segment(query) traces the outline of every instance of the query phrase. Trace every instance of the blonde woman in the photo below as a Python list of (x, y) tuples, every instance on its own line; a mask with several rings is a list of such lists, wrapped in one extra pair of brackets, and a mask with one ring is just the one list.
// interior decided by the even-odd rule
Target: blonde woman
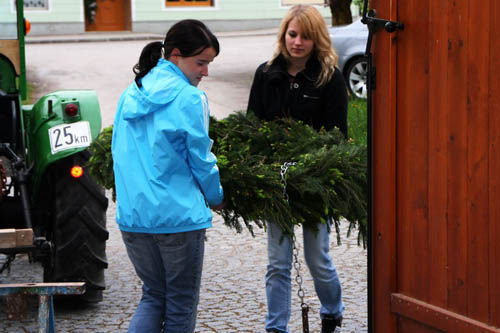
[[(283, 20), (278, 35), (278, 46), (273, 58), (257, 68), (251, 90), (247, 110), (254, 113), (258, 118), (265, 120), (288, 117), (305, 122), (318, 130), (323, 127), (327, 130), (338, 127), (347, 138), (347, 90), (342, 74), (336, 66), (338, 57), (332, 47), (325, 21), (317, 9), (311, 6), (297, 5), (291, 8)], [(329, 254), (329, 239), (330, 225), (318, 222), (319, 233), (307, 228), (303, 229), (305, 259), (314, 281), (315, 289), (321, 303), (322, 333), (334, 332), (341, 324), (344, 307), (341, 297), (341, 288), (337, 272)], [(268, 309), (265, 323), (267, 332), (289, 332), (287, 328), (291, 310), (291, 287), (292, 245), (290, 237), (282, 237), (282, 230), (270, 220), (267, 224), (269, 262), (266, 275), (266, 292)]]

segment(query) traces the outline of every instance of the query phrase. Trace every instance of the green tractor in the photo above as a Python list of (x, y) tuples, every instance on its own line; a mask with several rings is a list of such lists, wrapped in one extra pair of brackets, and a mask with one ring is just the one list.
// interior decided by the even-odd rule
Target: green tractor
[(23, 105), (22, 101), (26, 98), (25, 47), (26, 21), (23, 14), (23, 1), (0, 1), (0, 92), (0, 254), (4, 259), (0, 266), (0, 273), (5, 270), (19, 253), (28, 253), (31, 259), (43, 263), (44, 282), (86, 282), (86, 293), (80, 297), (89, 302), (98, 302), (102, 300), (102, 293), (105, 287), (104, 271), (107, 267), (105, 248), (108, 232), (106, 228), (106, 212), (108, 201), (103, 190), (90, 175), (86, 166), (89, 156), (88, 147), (101, 131), (101, 114), (96, 92), (88, 90), (57, 91), (42, 97), (34, 105)]

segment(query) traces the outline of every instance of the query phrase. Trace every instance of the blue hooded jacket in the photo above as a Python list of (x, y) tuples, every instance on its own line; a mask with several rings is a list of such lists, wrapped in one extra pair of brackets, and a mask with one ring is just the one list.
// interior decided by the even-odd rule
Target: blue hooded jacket
[(212, 216), (209, 206), (220, 204), (223, 199), (223, 191), (220, 182), (215, 156), (211, 153), (212, 141), (208, 136), (209, 110), (206, 95), (190, 83), (181, 70), (174, 64), (164, 59), (160, 59), (155, 67), (142, 79), (140, 88), (134, 81), (123, 93), (119, 101), (115, 118), (112, 142), (117, 203), (116, 219), (120, 229), (129, 232), (156, 233), (175, 233), (203, 229), (211, 226)]

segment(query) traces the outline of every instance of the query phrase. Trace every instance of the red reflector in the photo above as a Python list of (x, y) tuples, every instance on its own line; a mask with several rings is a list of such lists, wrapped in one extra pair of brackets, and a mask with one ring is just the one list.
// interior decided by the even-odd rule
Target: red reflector
[(24, 20), (25, 24), (25, 35), (28, 35), (31, 29), (31, 24), (29, 20), (26, 19)]
[(72, 167), (70, 171), (71, 176), (75, 178), (81, 178), (79, 177), (83, 176), (83, 168), (80, 166), (76, 165)]
[(65, 112), (68, 116), (73, 117), (77, 115), (78, 113), (78, 106), (74, 104), (67, 104), (65, 107)]

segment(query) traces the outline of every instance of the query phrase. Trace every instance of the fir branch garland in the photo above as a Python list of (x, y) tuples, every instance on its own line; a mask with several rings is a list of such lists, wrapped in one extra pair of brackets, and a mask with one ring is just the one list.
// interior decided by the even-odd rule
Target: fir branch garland
[[(221, 213), (226, 225), (240, 233), (245, 227), (253, 234), (254, 226), (262, 228), (265, 221), (277, 223), (287, 235), (293, 233), (293, 226), (299, 224), (315, 229), (318, 223), (325, 223), (329, 218), (333, 219), (339, 243), (339, 224), (342, 218), (350, 222), (349, 233), (358, 228), (358, 244), (366, 244), (367, 199), (366, 148), (345, 140), (338, 129), (317, 132), (310, 126), (291, 120), (261, 121), (251, 114), (247, 115), (239, 112), (219, 121), (211, 117), (210, 136), (214, 141), (213, 151), (217, 158), (225, 199), (225, 206)], [(98, 182), (109, 189), (114, 187), (114, 178), (112, 170), (111, 143), (111, 128), (106, 128), (90, 148), (93, 155), (90, 161), (90, 170)], [(284, 162), (295, 162), (295, 166), (290, 166), (286, 175), (288, 201), (284, 199), (280, 170)]]
[(88, 162), (89, 171), (90, 173), (100, 185), (107, 189), (112, 191), (112, 195), (113, 201), (116, 201), (116, 195), (114, 178), (113, 161), (111, 150), (112, 136), (113, 130), (112, 125), (103, 129), (97, 138), (97, 139), (92, 142), (89, 148), (91, 155)]

